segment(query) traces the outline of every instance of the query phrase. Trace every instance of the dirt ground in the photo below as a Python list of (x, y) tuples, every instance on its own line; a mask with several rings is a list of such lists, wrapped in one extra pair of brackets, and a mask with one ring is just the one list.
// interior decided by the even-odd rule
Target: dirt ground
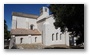
[(56, 45), (46, 46), (42, 44), (38, 43), (40, 44), (19, 44), (16, 46), (20, 49), (55, 49), (53, 48), (58, 49), (65, 49), (70, 48), (68, 46), (64, 45)]

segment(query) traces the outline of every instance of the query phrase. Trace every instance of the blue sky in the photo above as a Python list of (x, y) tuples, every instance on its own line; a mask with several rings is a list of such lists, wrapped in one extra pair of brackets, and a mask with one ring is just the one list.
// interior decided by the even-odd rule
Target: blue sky
[(6, 23), (8, 27), (8, 30), (11, 30), (12, 20), (11, 22), (12, 16), (12, 12), (20, 12), (24, 13), (31, 14), (39, 15), (40, 13), (40, 8), (42, 8), (44, 6), (48, 7), (50, 5), (48, 4), (4, 4), (4, 19), (5, 19), (7, 23)]

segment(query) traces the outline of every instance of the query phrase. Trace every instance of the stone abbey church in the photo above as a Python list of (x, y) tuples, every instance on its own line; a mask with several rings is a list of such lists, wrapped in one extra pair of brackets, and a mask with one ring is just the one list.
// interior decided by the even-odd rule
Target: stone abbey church
[(11, 37), (15, 38), (15, 44), (36, 44), (40, 43), (47, 46), (59, 44), (64, 44), (68, 46), (69, 46), (69, 34), (68, 29), (67, 31), (66, 29), (64, 33), (62, 33), (60, 28), (55, 29), (54, 22), (55, 22), (54, 17), (53, 15), (49, 15), (49, 9), (46, 7), (42, 7), (42, 9), (40, 11), (40, 16), (29, 14), (27, 14), (15, 12), (12, 13), (12, 26), (11, 33)]

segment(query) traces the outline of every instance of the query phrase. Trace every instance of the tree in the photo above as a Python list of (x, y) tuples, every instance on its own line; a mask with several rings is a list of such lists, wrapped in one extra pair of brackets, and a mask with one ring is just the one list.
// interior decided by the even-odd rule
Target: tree
[(7, 30), (8, 28), (7, 24), (6, 26), (6, 21), (4, 19), (4, 39), (9, 39), (10, 37), (10, 31)]
[(75, 36), (79, 36), (78, 35), (81, 37), (77, 40), (77, 43), (81, 43), (84, 42), (84, 4), (51, 4), (49, 7), (52, 13), (53, 15), (54, 13), (55, 19), (56, 22), (54, 23), (56, 27), (61, 27), (61, 29), (63, 32), (66, 26), (68, 29), (68, 31), (73, 32), (71, 33)]

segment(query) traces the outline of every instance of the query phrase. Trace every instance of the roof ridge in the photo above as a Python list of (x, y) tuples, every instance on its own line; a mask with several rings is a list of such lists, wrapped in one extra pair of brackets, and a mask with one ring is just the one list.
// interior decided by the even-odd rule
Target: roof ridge
[(38, 18), (40, 16), (32, 14), (28, 14), (20, 12), (12, 12), (12, 16), (18, 16), (31, 18)]
[(39, 16), (35, 14), (32, 14), (21, 12), (12, 12), (12, 16), (13, 14), (14, 13), (19, 13), (23, 14), (32, 15)]

